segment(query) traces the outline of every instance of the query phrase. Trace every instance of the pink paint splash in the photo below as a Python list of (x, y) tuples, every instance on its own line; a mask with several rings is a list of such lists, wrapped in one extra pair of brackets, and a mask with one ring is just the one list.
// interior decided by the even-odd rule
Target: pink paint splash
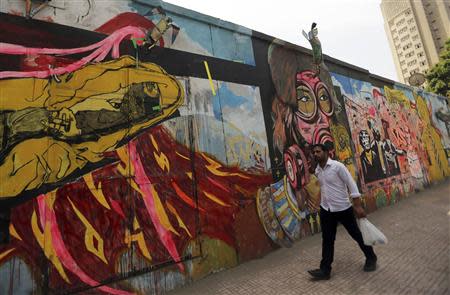
[[(130, 160), (134, 167), (135, 171), (135, 180), (138, 184), (143, 194), (144, 203), (161, 241), (168, 251), (172, 258), (176, 261), (180, 261), (180, 255), (179, 255), (174, 242), (172, 238), (172, 234), (166, 229), (162, 225), (157, 214), (153, 194), (150, 188), (151, 183), (145, 172), (142, 162), (136, 149), (136, 141), (132, 141), (128, 144), (129, 150)], [(176, 264), (180, 270), (184, 272), (184, 265), (181, 263)], [(140, 183), (144, 183), (146, 185), (141, 186)]]
[(126, 218), (124, 213), (119, 203), (119, 202), (116, 201), (112, 199), (109, 199), (109, 200), (111, 204), (111, 206), (116, 213), (117, 213), (124, 219)]
[(376, 110), (374, 106), (370, 106), (368, 110), (370, 116), (372, 117), (376, 117)]
[(230, 189), (222, 184), (218, 182), (212, 178), (208, 176), (205, 177), (209, 180), (208, 181), (212, 183), (216, 186), (229, 193), (230, 193)]
[[(53, 209), (48, 207), (45, 201), (45, 195), (41, 195), (37, 197), (40, 219), (40, 223), (44, 229), (46, 222), (50, 223), (50, 230), (52, 237), (53, 246), (55, 250), (56, 254), (63, 265), (67, 269), (80, 278), (81, 281), (90, 286), (94, 287), (101, 284), (90, 277), (80, 268), (67, 249), (62, 238), (62, 236), (57, 223), (55, 212)], [(98, 289), (108, 294), (123, 295), (132, 295), (135, 294), (125, 291), (114, 289), (107, 286), (99, 286)]]
[(91, 54), (77, 61), (66, 66), (37, 71), (0, 71), (0, 78), (22, 78), (26, 77), (45, 78), (54, 75), (60, 75), (73, 72), (79, 69), (91, 61), (98, 62), (103, 61), (108, 54), (112, 49), (112, 58), (118, 58), (120, 55), (119, 50), (119, 46), (123, 39), (129, 37), (133, 39), (141, 39), (136, 41), (137, 45), (142, 45), (142, 38), (145, 38), (146, 33), (144, 29), (131, 26), (127, 26), (116, 31), (103, 40), (91, 45), (83, 47), (68, 49), (42, 48), (29, 48), (24, 46), (0, 42), (0, 54), (19, 55), (34, 55), (38, 54), (63, 55), (82, 53), (94, 50)]

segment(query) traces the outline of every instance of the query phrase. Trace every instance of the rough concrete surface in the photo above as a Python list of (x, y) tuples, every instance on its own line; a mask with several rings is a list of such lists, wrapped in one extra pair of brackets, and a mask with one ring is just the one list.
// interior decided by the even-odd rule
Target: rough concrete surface
[(380, 209), (368, 216), (369, 220), (384, 232), (389, 241), (387, 245), (375, 246), (375, 251), (378, 256), (378, 270), (370, 273), (363, 272), (364, 257), (356, 243), (352, 240), (343, 227), (339, 225), (335, 248), (335, 257), (331, 280), (312, 282), (307, 270), (319, 267), (321, 252), (321, 235), (317, 234), (299, 241), (291, 248), (279, 249), (259, 259), (244, 263), (234, 268), (213, 274), (186, 287), (168, 293), (169, 295), (200, 294), (226, 295), (269, 294), (289, 295), (294, 294), (450, 294), (449, 284), (450, 244), (449, 230), (450, 212), (450, 181), (448, 180), (433, 187), (403, 199), (397, 204)]

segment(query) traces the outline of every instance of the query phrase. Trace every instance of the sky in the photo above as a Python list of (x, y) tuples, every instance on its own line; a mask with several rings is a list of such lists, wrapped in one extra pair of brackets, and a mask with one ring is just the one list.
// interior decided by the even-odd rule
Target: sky
[(393, 60), (388, 41), (384, 28), (384, 23), (380, 7), (381, 0), (278, 0), (274, 1), (246, 0), (166, 0), (164, 1), (246, 27), (303, 47), (310, 48), (310, 44), (301, 34), (302, 28), (308, 33), (312, 22), (317, 22), (323, 53), (325, 54), (368, 70), (374, 74), (398, 81)]

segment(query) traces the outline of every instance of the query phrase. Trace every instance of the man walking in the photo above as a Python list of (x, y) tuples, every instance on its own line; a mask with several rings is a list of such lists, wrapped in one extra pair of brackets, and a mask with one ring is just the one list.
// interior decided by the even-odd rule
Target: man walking
[[(322, 258), (319, 269), (312, 270), (308, 271), (314, 280), (329, 280), (334, 254), (334, 245), (338, 221), (342, 224), (353, 239), (356, 241), (366, 257), (366, 261), (364, 267), (364, 271), (375, 271), (377, 258), (372, 247), (364, 245), (362, 235), (356, 222), (355, 213), (358, 218), (362, 218), (366, 216), (365, 212), (361, 205), (360, 194), (357, 186), (344, 164), (329, 158), (327, 145), (319, 144), (314, 144), (312, 151), (314, 158), (318, 164), (315, 172), (320, 184), (321, 192), (320, 215), (322, 230)], [(348, 190), (353, 200), (353, 208), (349, 199)]]

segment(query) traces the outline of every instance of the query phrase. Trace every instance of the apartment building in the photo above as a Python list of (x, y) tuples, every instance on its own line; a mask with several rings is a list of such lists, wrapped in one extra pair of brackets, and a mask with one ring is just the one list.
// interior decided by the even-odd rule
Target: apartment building
[(390, 45), (399, 81), (403, 83), (409, 84), (408, 80), (410, 76), (417, 72), (423, 73), (432, 66), (439, 61), (439, 52), (445, 47), (445, 42), (450, 36), (450, 0), (382, 0), (381, 4), (381, 8), (385, 23), (385, 29)]

